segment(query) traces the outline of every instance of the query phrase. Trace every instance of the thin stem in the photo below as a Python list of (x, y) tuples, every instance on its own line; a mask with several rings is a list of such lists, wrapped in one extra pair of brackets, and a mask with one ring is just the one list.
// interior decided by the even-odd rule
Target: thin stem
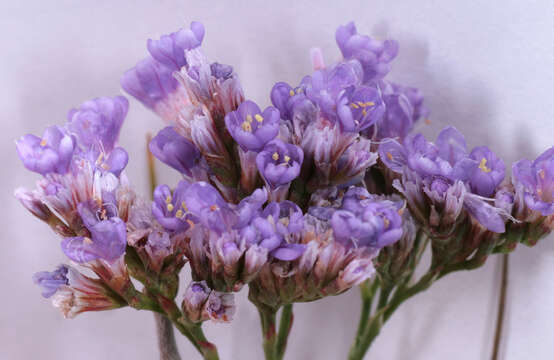
[(171, 321), (165, 316), (154, 312), (154, 316), (156, 324), (156, 329), (158, 336), (158, 345), (160, 353), (160, 360), (181, 360), (177, 347), (174, 334), (173, 325)]
[(379, 279), (375, 278), (372, 283), (371, 280), (367, 280), (360, 285), (360, 293), (362, 300), (362, 307), (358, 327), (354, 344), (352, 346), (353, 348), (359, 345), (363, 340), (364, 334), (368, 326), (369, 318), (370, 320), (371, 309), (376, 292), (379, 287), (380, 283)]
[(277, 360), (276, 347), (277, 340), (276, 327), (276, 311), (272, 309), (268, 308), (264, 308), (258, 307), (261, 323), (262, 332), (263, 340), (263, 347), (266, 360)]
[(508, 283), (509, 258), (509, 254), (504, 254), (502, 258), (502, 271), (500, 289), (499, 299), (495, 333), (493, 347), (492, 355), (491, 360), (497, 360), (499, 355), (499, 351), (505, 315), (506, 299)]
[(146, 135), (146, 156), (147, 160), (148, 174), (150, 189), (150, 196), (152, 200), (153, 194), (153, 193), (157, 185), (157, 177), (155, 169), (155, 163), (153, 154), (150, 152), (149, 147), (149, 143), (151, 142), (152, 138), (151, 132)]
[(293, 324), (294, 317), (292, 309), (292, 304), (287, 304), (283, 307), (279, 323), (279, 330), (277, 336), (277, 341), (275, 347), (276, 359), (280, 360), (283, 359), (287, 344), (289, 334)]

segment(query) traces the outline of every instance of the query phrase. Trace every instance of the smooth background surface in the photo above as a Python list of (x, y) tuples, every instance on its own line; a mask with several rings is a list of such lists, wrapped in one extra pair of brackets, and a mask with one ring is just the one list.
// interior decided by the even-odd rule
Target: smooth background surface
[[(402, 48), (390, 78), (422, 88), (432, 111), (432, 125), (418, 128), (432, 138), (446, 124), (454, 124), (468, 137), (470, 145), (487, 144), (509, 163), (523, 156), (532, 158), (554, 143), (554, 114), (554, 6), (552, 1), (355, 1), (147, 1), (2, 1), (0, 8), (0, 91), (1, 183), (0, 298), (0, 359), (157, 359), (152, 314), (129, 309), (82, 315), (73, 320), (65, 320), (41, 295), (30, 279), (33, 272), (53, 268), (63, 260), (58, 241), (45, 225), (31, 217), (11, 195), (17, 185), (33, 186), (36, 176), (23, 170), (14, 148), (13, 140), (26, 132), (40, 134), (47, 125), (64, 122), (67, 110), (92, 97), (119, 94), (119, 76), (146, 54), (145, 39), (170, 32), (195, 19), (203, 22), (207, 29), (204, 48), (211, 60), (234, 65), (242, 80), (247, 96), (266, 106), (272, 83), (281, 80), (295, 83), (310, 70), (309, 47), (321, 46), (328, 62), (338, 59), (339, 53), (333, 41), (336, 26), (355, 19), (360, 32), (398, 39)], [(488, 359), (491, 345), (500, 265), (499, 258), (491, 258), (481, 270), (451, 275), (403, 306), (390, 320), (367, 359)], [(550, 359), (554, 358), (554, 238), (550, 236), (532, 249), (521, 247), (512, 255), (506, 335), (502, 351), (503, 359)], [(342, 296), (295, 307), (296, 320), (290, 339), (287, 359), (343, 359), (353, 336), (360, 306), (357, 289)], [(231, 325), (206, 326), (209, 337), (217, 341), (223, 359), (260, 359), (262, 355), (257, 314), (240, 293), (238, 315)], [(133, 100), (120, 140), (132, 156), (128, 171), (139, 193), (146, 194), (144, 133), (161, 128), (163, 123)], [(183, 337), (178, 340), (184, 360), (198, 357)], [(165, 169), (161, 179), (174, 184), (177, 175)]]

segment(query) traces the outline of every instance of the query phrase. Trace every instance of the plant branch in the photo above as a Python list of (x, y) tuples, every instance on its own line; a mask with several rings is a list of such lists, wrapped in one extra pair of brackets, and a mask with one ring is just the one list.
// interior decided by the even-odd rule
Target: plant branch
[(283, 358), (286, 348), (289, 334), (293, 324), (294, 317), (292, 309), (293, 304), (287, 304), (283, 306), (283, 307), (279, 323), (279, 330), (277, 336), (277, 341), (275, 347), (276, 359), (280, 360)]

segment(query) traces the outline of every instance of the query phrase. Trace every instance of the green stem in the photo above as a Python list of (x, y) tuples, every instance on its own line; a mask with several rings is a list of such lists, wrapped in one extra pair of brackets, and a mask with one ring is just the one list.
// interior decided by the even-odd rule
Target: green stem
[(276, 325), (276, 311), (272, 309), (268, 308), (264, 308), (258, 307), (261, 323), (262, 332), (263, 340), (263, 347), (266, 360), (277, 360), (276, 347), (277, 342)]
[(275, 347), (276, 359), (282, 360), (286, 349), (288, 338), (291, 328), (293, 324), (294, 317), (292, 309), (292, 304), (287, 304), (283, 307), (282, 311), (279, 324), (279, 330), (277, 336), (277, 341)]
[(360, 293), (362, 301), (362, 307), (358, 327), (356, 334), (355, 341), (351, 348), (353, 348), (359, 345), (363, 341), (363, 337), (369, 322), (373, 301), (376, 292), (379, 287), (380, 283), (379, 279), (375, 278), (372, 283), (369, 279), (360, 285)]

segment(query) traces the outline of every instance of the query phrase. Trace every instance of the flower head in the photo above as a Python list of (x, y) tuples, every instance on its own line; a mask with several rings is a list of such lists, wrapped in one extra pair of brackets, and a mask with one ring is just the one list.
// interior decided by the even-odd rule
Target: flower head
[(301, 167), (303, 160), (303, 152), (301, 148), (295, 145), (285, 143), (278, 139), (268, 142), (261, 152), (257, 155), (256, 160), (257, 166), (260, 173), (268, 185), (273, 189), (289, 183), (297, 177), (300, 173)]
[(233, 138), (243, 150), (258, 152), (262, 150), (267, 143), (275, 138), (279, 131), (279, 124), (280, 118), (278, 110), (272, 107), (268, 107), (262, 112), (258, 106), (253, 102), (248, 100), (241, 103), (236, 111), (232, 111), (225, 116), (225, 123), (228, 130)]
[(24, 165), (28, 170), (45, 175), (51, 173), (65, 174), (69, 169), (70, 164), (75, 148), (75, 142), (72, 136), (69, 135), (66, 130), (57, 126), (48, 127), (41, 138), (31, 134), (28, 134), (20, 138), (16, 143), (17, 152)]

